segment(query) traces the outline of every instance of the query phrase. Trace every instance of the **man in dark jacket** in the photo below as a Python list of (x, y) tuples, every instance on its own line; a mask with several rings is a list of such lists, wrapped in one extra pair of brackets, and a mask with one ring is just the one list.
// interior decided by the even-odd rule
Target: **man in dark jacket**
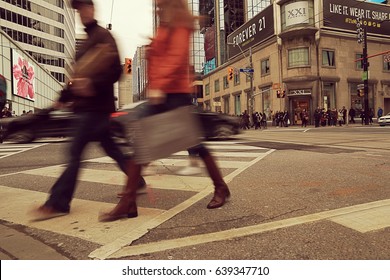
[[(74, 112), (79, 116), (76, 126), (75, 134), (70, 149), (70, 159), (67, 167), (52, 188), (51, 193), (47, 201), (43, 205), (33, 212), (35, 220), (44, 220), (68, 214), (70, 210), (70, 205), (76, 186), (82, 153), (88, 143), (92, 141), (99, 141), (101, 145), (109, 156), (118, 162), (119, 167), (127, 174), (127, 158), (116, 145), (110, 135), (110, 114), (115, 111), (115, 106), (113, 88), (113, 84), (118, 81), (121, 75), (122, 71), (118, 50), (114, 39), (109, 31), (99, 26), (94, 18), (94, 6), (92, 0), (72, 0), (71, 3), (73, 8), (78, 10), (82, 24), (85, 26), (85, 30), (88, 36), (86, 42), (82, 45), (76, 59), (75, 70), (75, 76), (72, 80), (68, 89), (64, 91), (56, 105), (60, 106), (65, 103), (70, 102), (74, 103), (73, 108)], [(95, 60), (85, 61), (87, 56), (102, 44), (109, 47), (110, 54), (103, 65), (94, 65)], [(86, 69), (81, 76), (76, 70), (81, 68), (80, 63), (86, 63), (88, 67), (82, 67)], [(88, 75), (88, 68), (94, 72), (92, 76)], [(145, 184), (143, 178), (141, 184)], [(84, 61), (80, 62), (82, 58)]]

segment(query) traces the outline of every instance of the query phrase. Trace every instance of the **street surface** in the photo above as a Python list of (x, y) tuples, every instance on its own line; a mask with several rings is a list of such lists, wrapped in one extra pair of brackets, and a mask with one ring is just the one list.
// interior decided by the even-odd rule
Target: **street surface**
[(390, 260), (390, 127), (366, 126), (355, 125), (342, 127), (301, 128), (297, 127), (281, 128), (271, 127), (266, 130), (249, 130), (229, 140), (206, 142), (217, 158), (223, 175), (231, 190), (232, 198), (221, 209), (207, 210), (206, 206), (212, 195), (213, 186), (204, 167), (202, 174), (191, 176), (179, 176), (174, 173), (188, 163), (188, 154), (182, 152), (152, 163), (146, 170), (145, 178), (148, 184), (146, 192), (138, 195), (139, 217), (108, 223), (98, 223), (98, 212), (112, 208), (118, 200), (116, 195), (124, 185), (125, 177), (113, 161), (95, 144), (90, 145), (85, 154), (78, 186), (70, 215), (40, 222), (31, 222), (28, 211), (44, 202), (51, 187), (65, 166), (67, 139), (45, 139), (29, 144), (13, 144), (5, 141), (0, 147), (0, 259), (182, 259), (301, 259), (375, 259)]

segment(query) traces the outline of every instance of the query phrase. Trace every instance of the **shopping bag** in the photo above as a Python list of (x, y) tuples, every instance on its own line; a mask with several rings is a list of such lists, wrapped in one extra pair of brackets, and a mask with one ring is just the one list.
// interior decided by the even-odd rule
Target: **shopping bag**
[(158, 159), (167, 157), (177, 152), (185, 150), (201, 143), (203, 136), (202, 130), (198, 115), (194, 111), (192, 106), (184, 106), (154, 115), (144, 117), (130, 123), (126, 132), (128, 137), (133, 141), (134, 159), (137, 164), (145, 164)]

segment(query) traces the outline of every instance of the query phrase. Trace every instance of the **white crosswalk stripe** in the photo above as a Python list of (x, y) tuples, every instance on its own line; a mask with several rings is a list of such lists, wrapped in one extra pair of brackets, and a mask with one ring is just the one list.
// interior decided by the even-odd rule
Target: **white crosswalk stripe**
[(0, 159), (3, 158), (7, 157), (20, 153), (46, 145), (47, 144), (8, 144), (2, 143), (4, 144), (0, 144)]
[[(39, 222), (31, 222), (30, 217), (26, 214), (32, 206), (41, 204), (47, 197), (46, 193), (5, 186), (0, 181), (0, 219), (19, 224), (75, 237), (102, 245), (101, 248), (91, 253), (90, 258), (103, 259), (107, 258), (125, 246), (140, 238), (149, 231), (201, 200), (214, 191), (211, 179), (207, 176), (207, 172), (196, 176), (179, 176), (175, 174), (178, 168), (188, 165), (188, 153), (184, 151), (175, 154), (170, 157), (153, 162), (148, 166), (149, 172), (156, 173), (145, 178), (153, 193), (153, 189), (160, 190), (190, 191), (196, 193), (189, 198), (168, 210), (144, 207), (139, 207), (139, 217), (135, 219), (129, 219), (113, 222), (108, 225), (97, 221), (97, 215), (100, 211), (112, 208), (115, 204), (76, 198), (72, 201), (72, 207), (70, 215), (55, 219)], [(273, 152), (273, 150), (250, 146), (234, 142), (209, 142), (208, 146), (216, 157), (217, 162), (221, 169), (226, 169), (224, 179), (228, 183), (236, 176), (246, 169)], [(123, 186), (126, 179), (123, 173), (119, 170), (94, 169), (95, 164), (115, 164), (111, 158), (107, 157), (85, 160), (85, 168), (81, 169), (79, 181), (109, 185)], [(22, 171), (12, 175), (35, 176), (50, 178), (57, 178), (64, 169), (64, 165), (59, 165)]]

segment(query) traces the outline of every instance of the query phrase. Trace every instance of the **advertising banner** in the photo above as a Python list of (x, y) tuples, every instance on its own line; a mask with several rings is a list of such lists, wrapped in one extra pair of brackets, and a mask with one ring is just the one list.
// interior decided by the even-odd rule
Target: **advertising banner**
[(215, 25), (211, 25), (213, 26), (207, 28), (205, 33), (204, 46), (206, 61), (213, 60), (211, 59), (215, 58), (215, 42), (216, 38)]
[(363, 19), (363, 25), (367, 27), (367, 32), (373, 34), (388, 36), (390, 35), (390, 6), (381, 5), (358, 1), (332, 0), (323, 0), (324, 8), (323, 6), (324, 23), (324, 27), (334, 28), (347, 30), (356, 31), (356, 18), (361, 16)]
[(7, 82), (4, 76), (0, 75), (0, 112), (2, 111), (4, 107), (6, 102), (7, 86)]
[(227, 42), (228, 40), (228, 55), (229, 59), (246, 50), (255, 45), (264, 41), (275, 33), (274, 24), (273, 5), (269, 6), (243, 25), (236, 29), (235, 31), (228, 35)]
[(35, 69), (33, 65), (29, 63), (29, 61), (21, 56), (16, 50), (12, 50), (12, 93), (20, 97), (25, 98), (32, 101), (35, 101)]
[(301, 1), (299, 2), (295, 2), (288, 4), (285, 6), (286, 18), (286, 27), (293, 25), (305, 23), (309, 23), (309, 5), (307, 1)]

